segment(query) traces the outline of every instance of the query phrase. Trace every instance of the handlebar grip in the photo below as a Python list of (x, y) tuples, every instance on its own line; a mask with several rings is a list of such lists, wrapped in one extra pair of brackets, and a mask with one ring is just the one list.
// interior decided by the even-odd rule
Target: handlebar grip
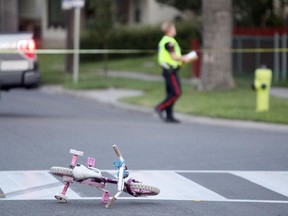
[(120, 158), (122, 157), (122, 155), (118, 147), (116, 146), (118, 145), (113, 145), (113, 148), (117, 156)]
[(109, 202), (105, 207), (108, 208), (117, 200), (115, 199), (117, 198), (113, 197), (112, 198)]

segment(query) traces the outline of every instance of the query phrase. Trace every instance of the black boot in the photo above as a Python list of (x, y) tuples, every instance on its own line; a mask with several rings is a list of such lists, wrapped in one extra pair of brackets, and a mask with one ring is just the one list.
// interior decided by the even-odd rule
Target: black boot
[(154, 109), (156, 113), (157, 113), (161, 120), (165, 121), (166, 120), (163, 115), (163, 110), (161, 110), (156, 106)]
[(171, 118), (167, 118), (166, 121), (168, 123), (180, 123), (180, 121), (179, 120), (174, 118), (175, 117), (169, 117)]
[(167, 123), (180, 123), (180, 121), (174, 118), (173, 113), (173, 105), (171, 106), (166, 108), (167, 117), (166, 120)]

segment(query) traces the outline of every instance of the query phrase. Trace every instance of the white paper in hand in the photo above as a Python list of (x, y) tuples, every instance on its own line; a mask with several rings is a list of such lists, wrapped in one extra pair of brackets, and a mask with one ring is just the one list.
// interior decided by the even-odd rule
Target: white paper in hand
[(189, 61), (198, 59), (198, 56), (196, 52), (194, 51), (189, 52), (187, 55), (186, 55), (189, 60)]

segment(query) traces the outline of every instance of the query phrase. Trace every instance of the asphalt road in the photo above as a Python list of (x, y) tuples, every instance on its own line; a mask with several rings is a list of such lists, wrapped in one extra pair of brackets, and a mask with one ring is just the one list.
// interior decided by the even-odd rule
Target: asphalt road
[[(39, 91), (30, 91), (14, 90), (8, 93), (2, 93), (0, 104), (0, 170), (4, 176), (11, 171), (22, 171), (28, 175), (30, 170), (47, 170), (52, 166), (67, 166), (70, 161), (69, 149), (72, 148), (84, 151), (87, 156), (95, 156), (98, 169), (113, 170), (112, 163), (116, 158), (112, 148), (112, 144), (117, 144), (125, 156), (129, 169), (134, 170), (156, 171), (153, 179), (157, 180), (157, 172), (166, 171), (172, 176), (177, 176), (166, 180), (184, 191), (178, 193), (184, 193), (185, 185), (181, 188), (177, 178), (189, 184), (192, 190), (195, 183), (220, 195), (226, 199), (212, 200), (181, 199), (181, 195), (175, 193), (175, 200), (170, 192), (168, 200), (164, 196), (160, 199), (126, 199), (120, 200), (110, 209), (105, 209), (99, 200), (85, 199), (85, 197), (93, 197), (91, 189), (83, 189), (83, 185), (73, 186), (73, 190), (84, 199), (75, 199), (64, 205), (52, 200), (20, 199), (10, 200), (0, 199), (0, 215), (102, 215), (201, 215), (205, 216), (216, 215), (222, 216), (241, 215), (266, 216), (264, 215), (288, 216), (288, 194), (282, 193), (262, 184), (256, 184), (250, 179), (243, 178), (247, 173), (259, 180), (259, 174), (268, 174), (268, 182), (272, 174), (286, 178), (288, 169), (288, 133), (284, 131), (246, 128), (240, 127), (218, 126), (214, 124), (204, 124), (188, 121), (177, 125), (163, 123), (154, 115), (147, 113), (122, 109), (87, 99), (59, 94), (49, 94)], [(21, 181), (22, 175), (16, 176), (14, 180), (16, 185)], [(288, 184), (283, 184), (283, 190), (287, 192)], [(271, 188), (276, 188), (277, 184), (273, 180)], [(0, 185), (5, 194), (5, 185)], [(236, 172), (240, 172), (241, 177), (237, 177)], [(164, 179), (163, 185), (167, 184)]]

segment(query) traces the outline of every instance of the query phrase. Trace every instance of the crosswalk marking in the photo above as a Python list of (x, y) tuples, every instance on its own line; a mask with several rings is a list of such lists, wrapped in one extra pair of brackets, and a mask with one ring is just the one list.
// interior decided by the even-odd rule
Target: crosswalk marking
[(288, 172), (247, 172), (241, 171), (243, 172), (232, 172), (232, 174), (239, 176), (259, 185), (283, 195), (287, 197), (288, 197)]
[[(140, 180), (145, 184), (155, 186), (161, 190), (160, 194), (154, 197), (149, 197), (144, 199), (161, 200), (170, 200), (201, 201), (234, 202), (283, 203), (288, 203), (288, 171), (221, 171), (173, 170), (145, 170), (140, 171), (134, 170), (130, 171), (130, 176), (138, 180)], [(54, 199), (54, 195), (62, 191), (63, 185), (59, 180), (54, 177), (46, 170), (42, 170), (38, 171), (0, 171), (0, 191), (2, 190), (5, 196), (0, 196), (0, 201), (7, 200), (49, 200)], [(197, 183), (181, 175), (181, 173), (207, 173), (211, 174), (216, 173), (231, 174), (248, 181), (259, 185), (270, 190), (287, 197), (287, 199), (281, 200), (260, 200), (238, 199), (227, 199), (222, 195), (215, 192), (211, 188), (209, 189), (201, 186), (201, 182)], [(101, 199), (101, 197), (85, 197), (85, 194), (80, 196), (77, 191), (69, 189), (67, 195), (70, 200), (87, 199)], [(117, 172), (114, 170), (103, 170), (103, 171), (115, 176)], [(134, 199), (136, 198), (122, 196), (121, 199)]]
[(226, 200), (226, 198), (198, 184), (174, 172), (164, 171), (135, 171), (130, 175), (142, 181), (146, 184), (156, 185), (160, 190), (160, 194), (153, 198), (158, 199), (181, 200)]
[[(63, 190), (63, 185), (59, 181), (46, 171), (0, 171), (0, 186), (2, 190), (5, 194), (5, 200), (26, 200), (49, 199), (54, 199), (54, 195), (59, 192)], [(67, 196), (72, 199), (76, 199), (81, 198), (79, 195), (72, 190), (67, 191)]]

